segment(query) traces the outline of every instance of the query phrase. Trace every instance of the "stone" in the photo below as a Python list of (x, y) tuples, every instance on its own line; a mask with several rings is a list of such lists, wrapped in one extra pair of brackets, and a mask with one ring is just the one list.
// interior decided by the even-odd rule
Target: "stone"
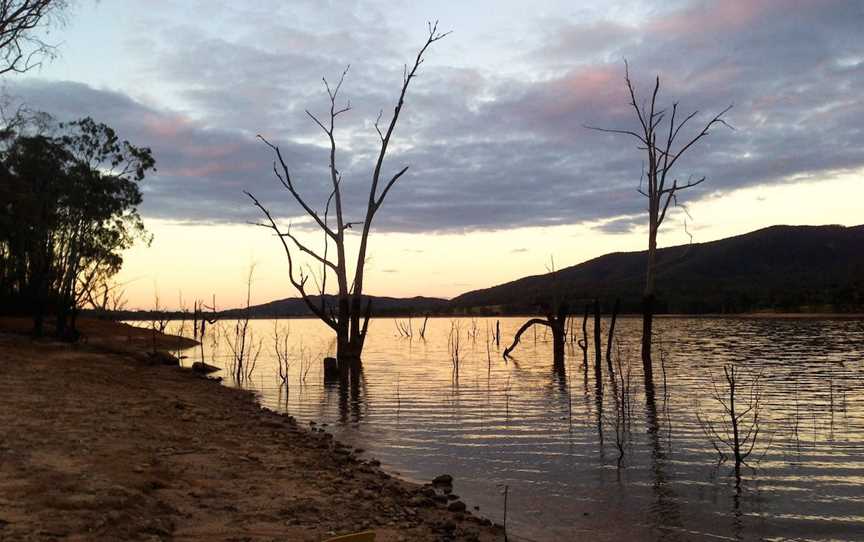
[(156, 351), (147, 353), (147, 358), (150, 363), (158, 365), (179, 366), (180, 360), (176, 356), (164, 351)]
[(439, 485), (448, 486), (452, 485), (453, 481), (453, 477), (448, 474), (443, 474), (435, 477), (432, 481), (433, 485)]
[(425, 487), (420, 490), (420, 491), (422, 495), (430, 499), (435, 497), (436, 495), (436, 491), (431, 487)]
[(220, 368), (203, 362), (194, 362), (192, 365), (192, 370), (197, 373), (206, 374), (212, 373), (221, 370)]
[(448, 506), (448, 511), (453, 512), (465, 512), (467, 507), (466, 507), (465, 503), (459, 500), (451, 502)]
[(418, 495), (413, 497), (409, 500), (409, 504), (414, 507), (426, 507), (432, 504), (430, 500), (423, 496)]
[(446, 532), (450, 532), (455, 531), (456, 527), (456, 524), (451, 520), (447, 520), (439, 524), (439, 529), (442, 531)]

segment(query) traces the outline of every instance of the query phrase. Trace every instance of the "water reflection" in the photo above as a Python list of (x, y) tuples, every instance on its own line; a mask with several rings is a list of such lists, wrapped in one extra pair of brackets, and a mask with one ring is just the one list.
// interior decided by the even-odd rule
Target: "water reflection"
[[(275, 363), (265, 351), (250, 382), (267, 406), (284, 410), (299, 418), (328, 424), (337, 437), (363, 448), (386, 465), (412, 478), (427, 479), (444, 472), (455, 475), (458, 493), (495, 521), (503, 519), (499, 484), (510, 486), (510, 531), (548, 540), (581, 538), (688, 539), (708, 537), (763, 538), (855, 539), (864, 528), (861, 504), (864, 471), (864, 323), (850, 320), (658, 319), (654, 326), (662, 338), (661, 366), (655, 366), (655, 380), (643, 381), (640, 364), (634, 362), (632, 399), (625, 426), (626, 455), (622, 463), (612, 443), (618, 410), (623, 408), (622, 368), (597, 366), (593, 344), (573, 343), (594, 333), (590, 318), (583, 333), (578, 319), (571, 323), (564, 363), (555, 364), (551, 336), (527, 334), (518, 349), (518, 359), (505, 362), (495, 341), (463, 340), (458, 385), (447, 346), (451, 320), (431, 318), (423, 342), (398, 337), (390, 320), (372, 321), (362, 371), (325, 383), (320, 364), (332, 342), (326, 329), (315, 320), (291, 320), (291, 343), (295, 349), (301, 343), (315, 361), (302, 384), (299, 361), (291, 366), (288, 385), (280, 388)], [(697, 406), (711, 416), (719, 416), (720, 408), (709, 401), (710, 375), (730, 364), (740, 368), (765, 367), (764, 425), (772, 440), (769, 451), (737, 486), (728, 466), (716, 467), (716, 453), (695, 418)], [(619, 318), (616, 334), (624, 351), (638, 352), (639, 319)], [(525, 319), (501, 319), (501, 343), (508, 343)], [(495, 328), (495, 320), (461, 320), (462, 330)], [(224, 352), (206, 340), (206, 358), (218, 365)], [(256, 332), (265, 337), (273, 322), (255, 321)]]

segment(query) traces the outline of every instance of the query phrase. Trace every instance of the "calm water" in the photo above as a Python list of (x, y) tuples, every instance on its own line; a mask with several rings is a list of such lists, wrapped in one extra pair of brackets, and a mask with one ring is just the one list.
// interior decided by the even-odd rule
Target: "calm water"
[[(262, 404), (322, 424), (338, 438), (361, 448), (404, 477), (423, 481), (443, 472), (455, 476), (455, 490), (470, 506), (479, 505), (479, 513), (501, 523), (504, 511), (503, 486), (509, 486), (508, 532), (528, 540), (571, 540), (590, 532), (592, 539), (680, 540), (699, 539), (765, 539), (864, 540), (864, 320), (723, 319), (660, 319), (656, 324), (662, 338), (663, 366), (655, 360), (655, 402), (646, 401), (637, 346), (640, 323), (634, 319), (619, 320), (617, 352), (624, 374), (630, 365), (630, 413), (622, 424), (615, 405), (623, 387), (619, 371), (614, 389), (605, 369), (598, 394), (591, 351), (590, 369), (585, 373), (580, 349), (570, 342), (564, 370), (553, 370), (551, 336), (528, 332), (509, 363), (499, 355), (524, 319), (501, 319), (502, 348), (486, 341), (495, 319), (430, 319), (424, 341), (416, 335), (421, 322), (414, 319), (414, 339), (400, 337), (393, 319), (373, 320), (365, 350), (362, 386), (352, 394), (324, 384), (319, 360), (334, 350), (330, 331), (314, 320), (253, 321), (250, 325), (263, 350), (251, 379), (243, 385), (258, 391)], [(759, 434), (738, 486), (731, 462), (721, 463), (700, 419), (720, 424), (722, 406), (711, 396), (714, 389), (724, 392), (723, 365), (739, 367), (740, 404), (761, 389)], [(280, 386), (273, 347), (274, 324), (289, 332), (288, 346), (293, 356), (288, 386)], [(233, 329), (232, 321), (215, 326), (222, 336), (206, 339), (205, 359), (223, 367), (227, 363), (225, 335)], [(461, 362), (456, 379), (447, 342), (453, 322), (461, 328)], [(760, 386), (749, 386), (759, 372)]]

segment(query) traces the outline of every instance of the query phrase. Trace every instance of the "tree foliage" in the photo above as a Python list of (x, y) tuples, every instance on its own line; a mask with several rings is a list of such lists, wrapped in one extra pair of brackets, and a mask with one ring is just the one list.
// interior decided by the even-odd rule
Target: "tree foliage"
[(95, 283), (116, 273), (122, 265), (121, 253), (139, 239), (150, 242), (137, 208), (142, 200), (139, 184), (155, 165), (150, 149), (133, 145), (127, 141), (121, 141), (113, 129), (90, 118), (68, 123), (27, 122), (6, 133), (0, 161), (0, 302), (6, 312), (33, 315), (36, 333), (41, 333), (43, 315), (50, 312), (57, 316), (57, 333), (64, 334), (71, 315), (74, 328), (74, 313)]

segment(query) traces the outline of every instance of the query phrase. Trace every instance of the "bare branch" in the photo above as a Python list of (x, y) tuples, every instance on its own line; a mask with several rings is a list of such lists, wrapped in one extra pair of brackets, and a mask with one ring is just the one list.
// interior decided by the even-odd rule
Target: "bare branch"
[(275, 152), (278, 160), (282, 168), (284, 176), (279, 174), (274, 161), (273, 169), (274, 173), (281, 183), (291, 194), (306, 212), (331, 238), (335, 238), (336, 234), (332, 231), (316, 212), (309, 206), (295, 188), (290, 176), (289, 170), (282, 156), (280, 148), (269, 141), (260, 134), (257, 137)]
[(301, 269), (299, 281), (296, 279), (294, 273), (294, 263), (290, 249), (285, 241), (285, 237), (276, 223), (271, 214), (249, 191), (243, 191), (252, 201), (254, 205), (263, 213), (270, 223), (271, 227), (277, 234), (278, 238), (281, 242), (289, 264), (289, 280), (295, 288), (301, 295), (301, 297), (311, 312), (317, 316), (335, 330), (338, 328), (336, 322), (316, 306), (312, 302), (305, 290), (305, 284), (308, 278), (304, 276)]
[(376, 202), (375, 207), (375, 211), (377, 211), (383, 203), (384, 199), (391, 188), (395, 183), (409, 168), (406, 166), (392, 177), (385, 187), (380, 196)]
[(584, 128), (600, 132), (620, 134), (628, 135), (632, 136), (636, 138), (644, 144), (648, 145), (647, 140), (642, 136), (633, 131), (616, 129), (609, 129), (588, 125), (583, 125)]

